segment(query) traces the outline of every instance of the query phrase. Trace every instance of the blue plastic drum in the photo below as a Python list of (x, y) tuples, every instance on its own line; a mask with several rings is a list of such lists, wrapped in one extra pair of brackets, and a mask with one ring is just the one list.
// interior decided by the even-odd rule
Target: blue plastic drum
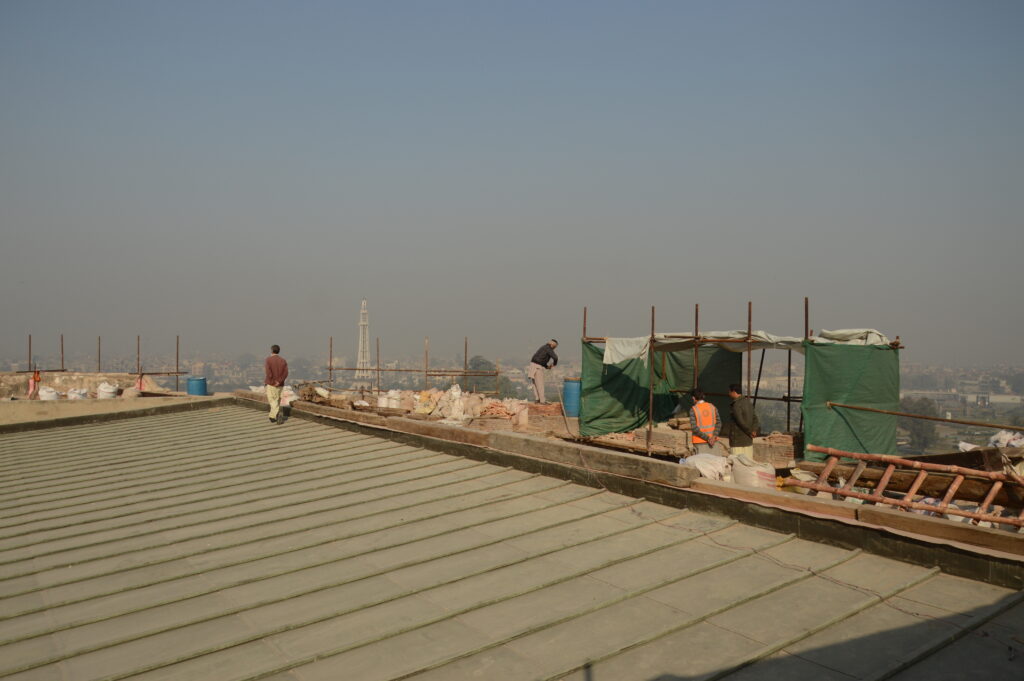
[(207, 380), (205, 377), (189, 376), (187, 379), (187, 394), (190, 395), (207, 396)]
[(565, 378), (564, 382), (563, 405), (566, 416), (573, 417), (578, 417), (580, 412), (581, 398), (581, 378)]

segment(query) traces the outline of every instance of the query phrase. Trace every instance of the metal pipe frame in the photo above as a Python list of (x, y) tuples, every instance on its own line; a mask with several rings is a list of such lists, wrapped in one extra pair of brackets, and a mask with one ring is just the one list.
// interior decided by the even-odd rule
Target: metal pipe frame
[[(752, 301), (748, 301), (747, 337), (743, 339), (704, 337), (700, 336), (700, 304), (695, 304), (693, 335), (681, 334), (665, 334), (662, 338), (674, 338), (682, 340), (694, 340), (693, 388), (698, 388), (699, 372), (699, 346), (706, 344), (740, 343), (747, 344), (747, 394), (750, 395), (752, 354)], [(839, 407), (949, 423), (1014, 430), (1019, 430), (1020, 426), (1013, 426), (925, 416), (828, 402), (828, 408)], [(786, 427), (787, 432), (791, 430), (791, 403), (802, 403), (804, 396), (792, 396), (792, 350), (787, 350), (787, 388), (786, 395), (780, 398), (757, 396), (758, 400), (785, 402), (787, 404)], [(588, 307), (584, 306), (583, 311), (583, 331), (582, 342), (601, 343), (607, 342), (607, 337), (587, 336)], [(810, 327), (809, 310), (809, 297), (804, 296), (804, 338), (809, 339), (813, 331)], [(653, 354), (655, 332), (653, 323), (654, 309), (652, 305), (652, 326), (650, 347)], [(653, 397), (649, 398), (649, 416), (653, 411)], [(803, 415), (801, 411), (799, 430), (803, 431)], [(690, 391), (682, 390), (670, 390), (669, 393), (684, 393)], [(758, 383), (759, 388), (761, 372), (759, 368)], [(653, 395), (653, 377), (650, 391)], [(721, 395), (714, 393), (707, 393), (711, 395)]]
[[(136, 371), (134, 375), (167, 376), (178, 376), (185, 375), (189, 372), (180, 370), (180, 335), (176, 335), (175, 360), (175, 371), (142, 371), (141, 348), (141, 336), (137, 334), (137, 346)], [(59, 342), (61, 367), (57, 369), (40, 369), (32, 368), (32, 334), (28, 335), (29, 369), (13, 372), (18, 374), (31, 373), (67, 373), (71, 371), (65, 367), (66, 357), (64, 342), (64, 334), (60, 333)], [(102, 337), (97, 336), (97, 364), (96, 373), (102, 373), (101, 357), (102, 343)], [(176, 392), (179, 386), (176, 379)]]
[[(747, 344), (747, 394), (750, 395), (752, 354), (752, 301), (748, 301), (747, 335), (744, 339), (704, 337), (700, 336), (700, 304), (695, 304), (693, 334), (664, 334), (663, 338), (694, 340), (693, 385), (694, 389), (698, 388), (699, 370), (699, 346), (706, 344), (740, 343)], [(758, 400), (786, 402), (787, 406), (787, 431), (791, 430), (791, 402), (802, 402), (803, 396), (792, 396), (792, 350), (787, 350), (787, 394), (782, 397), (771, 397), (757, 396)], [(583, 307), (582, 343), (606, 343), (608, 337), (588, 336), (588, 307)], [(653, 412), (653, 357), (651, 358), (651, 384), (649, 388), (648, 433), (648, 454), (650, 450), (651, 415)], [(809, 297), (804, 297), (804, 338), (810, 338), (809, 319)], [(654, 323), (655, 309), (652, 305), (652, 324), (650, 340), (650, 355), (654, 353), (655, 328)], [(764, 356), (762, 351), (761, 367), (759, 368), (757, 385), (759, 389)], [(670, 389), (670, 393), (686, 393), (691, 391), (687, 390)], [(706, 393), (715, 396), (725, 396), (718, 393)], [(802, 430), (803, 420), (801, 413), (800, 430)]]
[(42, 369), (34, 368), (32, 360), (32, 335), (28, 334), (28, 369), (13, 372), (19, 374), (50, 373), (59, 373), (68, 371), (64, 367), (64, 355), (63, 334), (61, 334), (60, 339), (61, 365), (61, 369)]

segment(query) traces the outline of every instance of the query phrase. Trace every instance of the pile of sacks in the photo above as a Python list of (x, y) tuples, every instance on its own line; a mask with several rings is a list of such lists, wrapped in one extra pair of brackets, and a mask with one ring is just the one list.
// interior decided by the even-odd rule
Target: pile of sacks
[[(457, 383), (446, 390), (434, 388), (422, 391), (394, 390), (383, 392), (374, 397), (363, 398), (361, 394), (336, 391), (332, 392), (323, 387), (307, 384), (302, 386), (298, 397), (291, 393), (293, 399), (301, 399), (345, 408), (374, 406), (378, 409), (393, 409), (444, 420), (450, 423), (460, 423), (479, 417), (498, 417), (507, 418), (517, 425), (526, 425), (529, 401), (508, 398), (502, 400), (475, 393), (465, 393)], [(265, 393), (264, 386), (249, 386), (253, 392)], [(286, 395), (291, 387), (286, 387)]]
[(66, 392), (61, 392), (50, 386), (41, 386), (38, 391), (38, 399), (42, 401), (54, 401), (63, 399), (72, 400), (88, 399), (94, 397), (100, 399), (110, 399), (117, 398), (120, 392), (120, 398), (130, 398), (141, 397), (141, 390), (136, 387), (130, 387), (120, 390), (117, 386), (104, 381), (100, 383), (95, 393), (91, 393), (84, 388), (70, 388)]
[(701, 476), (713, 480), (719, 480), (730, 482), (749, 487), (764, 488), (775, 488), (777, 484), (775, 469), (769, 464), (757, 462), (744, 455), (731, 455), (727, 457), (706, 453), (701, 453), (690, 456), (680, 461), (681, 465), (689, 466), (697, 469)]
[[(293, 386), (287, 385), (283, 387), (280, 404), (287, 407), (293, 401), (301, 398)], [(261, 385), (259, 386), (253, 385), (248, 386), (250, 391), (256, 393), (263, 395), (266, 395), (266, 385)]]
[[(1010, 447), (1019, 448), (1024, 447), (1024, 433), (1004, 429), (991, 436), (988, 442), (987, 447), (991, 448), (996, 447), (1003, 448)], [(979, 449), (979, 445), (962, 441), (959, 444), (959, 451), (970, 451), (975, 449)]]
[(423, 391), (419, 396), (419, 406), (415, 411), (428, 414), (433, 417), (439, 417), (448, 421), (462, 421), (483, 416), (502, 417), (514, 420), (527, 410), (529, 404), (524, 400), (506, 399), (500, 400), (473, 393), (463, 393), (459, 385), (454, 385), (446, 391)]

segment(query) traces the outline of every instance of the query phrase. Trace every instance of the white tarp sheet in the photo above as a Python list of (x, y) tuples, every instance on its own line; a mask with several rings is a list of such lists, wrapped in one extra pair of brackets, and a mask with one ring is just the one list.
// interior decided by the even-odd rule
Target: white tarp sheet
[(630, 359), (641, 358), (646, 362), (650, 336), (630, 338), (608, 338), (605, 343), (605, 349), (603, 359), (603, 364), (616, 364)]
[[(739, 330), (709, 332), (700, 336), (700, 343), (717, 346), (734, 352), (743, 352), (749, 349), (779, 349), (803, 352), (802, 337), (778, 336), (759, 330), (751, 332), (751, 343), (739, 342), (747, 340), (747, 332)], [(834, 331), (822, 330), (820, 334), (809, 338), (809, 342), (821, 344), (867, 345), (888, 345), (891, 341), (875, 329), (844, 329)], [(613, 364), (637, 358), (646, 360), (650, 336), (629, 338), (606, 338), (603, 364)], [(688, 334), (679, 333), (675, 334), (654, 334), (654, 348), (655, 352), (668, 352), (693, 348), (697, 339)]]

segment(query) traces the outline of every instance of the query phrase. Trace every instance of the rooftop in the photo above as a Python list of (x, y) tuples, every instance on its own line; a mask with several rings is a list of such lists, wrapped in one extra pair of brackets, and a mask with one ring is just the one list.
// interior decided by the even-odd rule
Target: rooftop
[(929, 568), (754, 527), (724, 516), (687, 510), (296, 417), (277, 427), (254, 409), (225, 403), (211, 408), (0, 434), (0, 679), (22, 679), (421, 679), (751, 679), (1024, 678), (1024, 593)]

